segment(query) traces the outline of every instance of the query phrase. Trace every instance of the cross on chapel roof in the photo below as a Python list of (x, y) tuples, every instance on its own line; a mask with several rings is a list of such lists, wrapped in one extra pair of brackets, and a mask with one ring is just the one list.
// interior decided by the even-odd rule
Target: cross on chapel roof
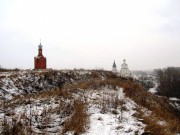
[(42, 49), (42, 46), (40, 41), (39, 47), (38, 45), (39, 49)]

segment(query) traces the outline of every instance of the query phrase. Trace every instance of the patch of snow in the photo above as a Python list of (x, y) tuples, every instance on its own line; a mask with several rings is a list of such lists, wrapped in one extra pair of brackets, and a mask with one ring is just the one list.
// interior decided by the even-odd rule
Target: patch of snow
[(169, 100), (174, 101), (180, 101), (180, 99), (174, 97), (170, 97)]
[(157, 89), (158, 85), (159, 84), (155, 83), (155, 87), (149, 89), (148, 92), (153, 93), (153, 94), (157, 93)]
[(141, 108), (141, 112), (144, 112), (145, 117), (146, 116), (150, 116), (152, 112), (153, 111), (150, 111), (146, 108)]
[[(122, 111), (119, 109), (117, 109), (118, 114), (114, 114), (109, 112), (105, 113), (104, 114), (100, 113), (100, 109), (96, 108), (99, 106), (93, 105), (89, 108), (90, 120), (90, 126), (86, 133), (82, 134), (85, 135), (113, 135), (117, 134), (122, 135), (127, 135), (142, 134), (144, 131), (145, 125), (141, 122), (137, 120), (138, 119), (132, 116), (136, 111), (135, 110), (136, 106), (135, 102), (134, 102), (128, 98), (126, 98), (123, 92), (123, 89), (120, 88), (116, 93), (118, 93), (118, 96), (119, 100), (125, 100), (124, 105), (126, 108), (126, 110)], [(104, 95), (107, 92), (112, 93), (113, 91), (114, 90), (110, 90), (106, 89), (108, 90), (103, 91)], [(93, 94), (93, 98), (94, 100), (94, 96), (97, 95), (96, 99), (98, 98), (99, 94), (96, 94), (95, 90)], [(98, 91), (98, 93), (101, 93), (100, 95), (102, 96), (102, 91)]]
[(158, 121), (159, 122), (157, 124), (161, 125), (161, 126), (166, 124), (166, 122), (164, 121)]

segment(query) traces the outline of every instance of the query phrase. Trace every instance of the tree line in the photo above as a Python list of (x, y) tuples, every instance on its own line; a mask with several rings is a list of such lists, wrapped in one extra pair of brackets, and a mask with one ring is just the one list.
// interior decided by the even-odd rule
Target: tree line
[(159, 95), (161, 95), (169, 97), (175, 97), (180, 98), (180, 67), (168, 67), (164, 69), (161, 69), (155, 70), (157, 77), (158, 82), (158, 86), (157, 90)]

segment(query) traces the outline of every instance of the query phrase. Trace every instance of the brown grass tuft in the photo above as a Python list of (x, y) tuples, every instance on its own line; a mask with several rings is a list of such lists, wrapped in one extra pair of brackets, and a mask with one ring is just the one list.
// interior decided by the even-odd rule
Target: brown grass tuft
[(63, 131), (63, 134), (69, 131), (74, 132), (74, 134), (79, 134), (85, 132), (85, 128), (88, 122), (88, 116), (86, 112), (86, 104), (83, 102), (79, 100), (76, 100), (74, 103), (74, 113), (72, 115), (65, 123)]

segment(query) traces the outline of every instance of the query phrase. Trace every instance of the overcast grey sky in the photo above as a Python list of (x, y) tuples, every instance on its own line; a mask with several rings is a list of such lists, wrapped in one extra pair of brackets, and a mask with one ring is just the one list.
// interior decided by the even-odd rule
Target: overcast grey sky
[(16, 67), (25, 69), (34, 67), (34, 58), (37, 54), (39, 40), (42, 39), (43, 51), (44, 54), (47, 58), (47, 64), (48, 68), (63, 69), (83, 68), (87, 69), (98, 68), (111, 69), (113, 62), (115, 59), (119, 71), (123, 60), (125, 57), (131, 70), (137, 70), (159, 68), (170, 66), (180, 66), (180, 0), (0, 0), (0, 66), (8, 68), (14, 68)]

